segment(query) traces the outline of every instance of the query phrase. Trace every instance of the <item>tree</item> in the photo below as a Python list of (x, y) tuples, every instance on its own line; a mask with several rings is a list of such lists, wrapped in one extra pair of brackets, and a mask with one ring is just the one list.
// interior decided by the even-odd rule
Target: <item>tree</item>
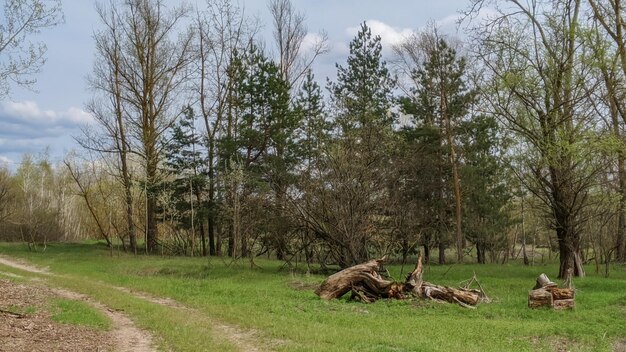
[(466, 117), (475, 101), (476, 91), (469, 88), (466, 82), (466, 63), (464, 57), (457, 57), (456, 51), (434, 30), (431, 39), (424, 39), (431, 44), (422, 45), (426, 51), (424, 61), (413, 73), (413, 78), (417, 84), (414, 90), (417, 116), (427, 121), (427, 125), (438, 127), (442, 138), (439, 142), (444, 143), (448, 160), (448, 166), (451, 170), (455, 204), (454, 210), (457, 258), (458, 262), (463, 262), (463, 247), (464, 239), (462, 229), (462, 206), (460, 168), (460, 157), (457, 150), (457, 144), (458, 126), (462, 119)]
[[(114, 64), (114, 87), (120, 88), (120, 92), (110, 91), (109, 95), (119, 94), (130, 151), (142, 157), (144, 164), (146, 198), (146, 251), (151, 253), (157, 250), (158, 238), (156, 212), (158, 187), (158, 165), (163, 155), (163, 136), (180, 114), (180, 91), (187, 82), (186, 69), (190, 61), (190, 55), (192, 35), (191, 31), (179, 31), (182, 20), (187, 14), (187, 7), (181, 6), (168, 10), (162, 0), (130, 0), (111, 4), (110, 18), (101, 18), (107, 27), (117, 29), (108, 33), (110, 42), (114, 44), (113, 48), (119, 48), (117, 61), (120, 65)], [(117, 108), (117, 102), (112, 105)], [(119, 36), (113, 38), (114, 33)]]
[(208, 0), (206, 12), (198, 12), (196, 19), (197, 34), (196, 39), (197, 50), (196, 69), (197, 77), (195, 91), (197, 92), (199, 108), (206, 134), (206, 141), (208, 172), (208, 196), (209, 208), (207, 216), (208, 226), (209, 254), (214, 255), (221, 255), (221, 234), (216, 229), (220, 206), (217, 202), (218, 196), (217, 181), (220, 168), (217, 167), (218, 157), (217, 145), (222, 133), (226, 134), (231, 131), (232, 123), (229, 119), (232, 111), (232, 95), (237, 83), (232, 71), (236, 53), (245, 51), (246, 47), (258, 29), (258, 24), (246, 17), (244, 11), (231, 1), (227, 0)]
[(0, 166), (0, 223), (2, 223), (8, 218), (9, 218), (14, 210), (11, 208), (10, 204), (12, 203), (14, 196), (10, 181), (11, 181), (10, 176), (8, 169)]
[(193, 255), (194, 240), (197, 226), (200, 225), (201, 247), (203, 257), (207, 255), (206, 238), (202, 219), (206, 218), (207, 208), (203, 197), (207, 183), (205, 167), (207, 161), (200, 151), (201, 141), (195, 127), (195, 116), (192, 107), (187, 107), (184, 114), (173, 127), (171, 137), (165, 149), (165, 156), (164, 171), (168, 176), (164, 182), (164, 187), (171, 191), (178, 222), (178, 226), (190, 231), (190, 242)]
[(132, 194), (133, 181), (129, 164), (130, 140), (128, 133), (129, 127), (126, 123), (128, 116), (126, 115), (123, 97), (123, 88), (121, 75), (123, 62), (122, 47), (123, 40), (121, 18), (112, 2), (108, 8), (96, 4), (96, 9), (101, 21), (105, 25), (104, 29), (94, 35), (97, 57), (89, 83), (90, 87), (95, 91), (96, 97), (88, 104), (87, 108), (102, 129), (96, 130), (84, 129), (84, 138), (79, 139), (79, 143), (82, 147), (101, 154), (112, 153), (117, 156), (116, 169), (125, 194), (126, 225), (127, 237), (129, 238), (131, 251), (136, 254), (138, 249), (134, 218), (134, 202)]
[[(364, 21), (356, 37), (350, 42), (350, 54), (347, 60), (347, 67), (343, 67), (337, 64), (337, 82), (329, 82), (328, 87), (334, 107), (337, 111), (337, 123), (341, 133), (346, 134), (354, 130), (363, 130), (383, 128), (390, 129), (394, 121), (395, 116), (391, 113), (392, 93), (395, 86), (395, 82), (382, 58), (382, 48), (380, 36), (373, 37), (370, 29)], [(367, 139), (363, 141), (374, 142)]]
[(278, 52), (278, 58), (277, 62), (282, 78), (292, 87), (298, 87), (300, 82), (306, 75), (316, 58), (328, 51), (327, 36), (323, 31), (318, 37), (312, 47), (310, 57), (304, 57), (302, 45), (307, 35), (307, 28), (305, 24), (305, 15), (296, 11), (291, 0), (270, 0), (268, 5), (273, 21), (273, 33), (275, 42)]
[[(576, 276), (584, 276), (581, 252), (581, 229), (586, 220), (582, 213), (588, 205), (588, 192), (598, 171), (594, 163), (593, 145), (595, 137), (591, 130), (591, 117), (585, 105), (589, 91), (594, 89), (588, 85), (589, 62), (582, 60), (581, 50), (582, 44), (580, 14), (581, 0), (537, 1), (527, 4), (515, 0), (505, 1), (509, 7), (500, 7), (500, 21), (491, 21), (476, 31), (480, 45), (476, 53), (483, 63), (490, 78), (489, 87), (484, 88), (482, 98), (488, 103), (490, 112), (506, 123), (507, 127), (520, 138), (520, 147), (524, 152), (524, 162), (530, 172), (522, 177), (525, 186), (546, 205), (558, 241), (560, 258), (559, 277), (565, 277), (571, 268)], [(487, 2), (474, 0), (474, 5), (479, 6)]]
[(44, 43), (31, 41), (31, 37), (43, 30), (57, 25), (63, 22), (63, 14), (60, 0), (43, 1), (39, 0), (6, 0), (0, 21), (0, 97), (6, 97), (10, 92), (11, 83), (30, 88), (35, 82), (33, 75), (37, 73), (45, 62), (46, 47)]
[(329, 82), (328, 86), (336, 116), (333, 122), (337, 138), (324, 146), (324, 156), (311, 172), (317, 177), (311, 179), (303, 201), (299, 206), (302, 221), (308, 225), (311, 231), (324, 240), (333, 260), (343, 267), (363, 262), (369, 258), (369, 251), (376, 237), (386, 237), (388, 230), (386, 207), (390, 201), (386, 178), (393, 169), (389, 153), (394, 147), (395, 138), (392, 127), (396, 116), (391, 111), (393, 90), (396, 85), (382, 59), (380, 37), (374, 37), (364, 22), (356, 37), (351, 41), (347, 67), (337, 66), (338, 73), (336, 82)]
[(464, 186), (463, 206), (464, 210), (463, 219), (465, 226), (465, 236), (475, 244), (478, 264), (486, 264), (486, 250), (491, 250), (493, 254), (492, 261), (497, 251), (502, 249), (506, 251), (507, 229), (511, 222), (507, 207), (512, 197), (507, 175), (508, 166), (502, 155), (506, 146), (503, 140), (501, 131), (496, 120), (493, 116), (477, 115), (470, 120), (463, 123), (461, 127), (463, 131), (460, 137), (463, 148), (463, 165), (460, 171)]
[[(589, 0), (596, 24), (592, 37), (595, 42), (594, 47), (595, 60), (597, 60), (602, 79), (608, 94), (604, 97), (608, 104), (614, 135), (619, 140), (623, 140), (620, 124), (626, 123), (626, 105), (623, 98), (624, 93), (622, 88), (624, 79), (626, 75), (626, 40), (624, 32), (625, 28), (623, 5), (620, 0)], [(626, 156), (621, 147), (617, 154), (618, 163), (617, 168), (620, 198), (619, 211), (616, 234), (616, 257), (619, 262), (626, 262), (626, 178), (625, 162)], [(608, 36), (601, 35), (601, 30), (608, 35)]]

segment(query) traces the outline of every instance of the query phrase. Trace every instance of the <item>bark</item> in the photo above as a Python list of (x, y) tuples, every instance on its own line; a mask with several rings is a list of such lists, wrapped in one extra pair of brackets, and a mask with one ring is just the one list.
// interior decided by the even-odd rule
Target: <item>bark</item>
[(485, 264), (486, 262), (486, 247), (484, 243), (479, 243), (476, 243), (477, 257), (477, 263), (480, 264)]
[(528, 299), (528, 307), (533, 308), (548, 307), (556, 310), (571, 309), (575, 307), (575, 292), (571, 287), (563, 288), (558, 288), (556, 284), (549, 279), (543, 272), (537, 279), (535, 287), (529, 292)]
[(394, 282), (383, 278), (378, 274), (386, 258), (373, 260), (350, 267), (328, 277), (318, 288), (315, 292), (320, 298), (328, 300), (338, 298), (352, 291), (352, 298), (369, 303), (381, 298), (405, 299), (411, 297), (416, 297), (459, 304), (465, 307), (472, 307), (487, 297), (482, 290), (474, 290), (466, 288), (455, 288), (433, 284), (423, 280), (423, 267), (421, 253), (415, 268), (407, 278), (405, 282)]
[(529, 291), (528, 302), (528, 308), (552, 307), (553, 303), (553, 299), (552, 294), (548, 291), (542, 288)]
[(439, 264), (442, 265), (446, 263), (445, 252), (446, 247), (444, 243), (440, 241), (438, 248), (439, 248), (438, 261)]

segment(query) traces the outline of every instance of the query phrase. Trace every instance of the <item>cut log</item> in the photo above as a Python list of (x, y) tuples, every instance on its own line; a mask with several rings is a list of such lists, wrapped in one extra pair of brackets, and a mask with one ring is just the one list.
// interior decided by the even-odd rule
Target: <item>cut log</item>
[(575, 300), (573, 299), (562, 299), (558, 300), (554, 300), (553, 303), (553, 308), (556, 310), (564, 310), (571, 309), (575, 308)]
[(534, 288), (532, 289), (535, 290), (540, 288), (551, 287), (555, 287), (558, 285), (557, 284), (551, 281), (546, 275), (547, 274), (542, 273), (536, 280), (536, 284)]
[(565, 288), (558, 288), (554, 282), (551, 282), (545, 274), (541, 274), (536, 281), (535, 289), (529, 291), (528, 306), (531, 308), (546, 307), (544, 306), (550, 307), (556, 310), (571, 309), (575, 308), (575, 292), (571, 287)]
[(552, 307), (553, 303), (553, 297), (550, 291), (540, 288), (529, 291), (528, 300), (528, 308)]
[(559, 300), (570, 299), (574, 299), (575, 293), (574, 289), (566, 288), (550, 287), (545, 289), (552, 293), (552, 296), (554, 301)]

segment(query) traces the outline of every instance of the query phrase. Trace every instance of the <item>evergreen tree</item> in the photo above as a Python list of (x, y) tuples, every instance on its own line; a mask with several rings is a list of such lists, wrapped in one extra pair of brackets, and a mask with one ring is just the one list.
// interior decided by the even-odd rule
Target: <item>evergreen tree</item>
[[(173, 206), (176, 211), (178, 226), (191, 231), (192, 242), (196, 229), (200, 230), (202, 246), (202, 254), (207, 256), (206, 237), (202, 219), (206, 219), (208, 208), (203, 196), (207, 183), (207, 177), (204, 167), (207, 161), (204, 155), (200, 152), (201, 140), (195, 128), (195, 116), (192, 107), (186, 107), (184, 113), (172, 129), (171, 139), (165, 149), (165, 170), (170, 176), (163, 186), (165, 189), (169, 190), (172, 197)], [(160, 204), (162, 211), (164, 205)]]
[(394, 121), (394, 116), (391, 112), (392, 94), (395, 87), (395, 81), (392, 77), (382, 56), (381, 36), (373, 36), (369, 27), (364, 22), (356, 36), (350, 43), (350, 54), (347, 60), (347, 68), (337, 64), (337, 81), (328, 85), (334, 103), (338, 111), (337, 121), (344, 134), (353, 129), (366, 128), (372, 125), (379, 127), (391, 127)]
[[(447, 162), (440, 160), (437, 166), (447, 165), (444, 170), (443, 166), (437, 173), (441, 180), (449, 179), (448, 185), (442, 184), (440, 192), (442, 198), (451, 199), (446, 196), (447, 189), (453, 190), (454, 197), (454, 223), (457, 258), (460, 263), (463, 259), (462, 204), (460, 170), (460, 157), (457, 146), (460, 123), (467, 115), (471, 106), (476, 100), (476, 92), (468, 87), (466, 81), (466, 62), (464, 58), (458, 57), (456, 52), (446, 41), (435, 33), (434, 40), (430, 40), (425, 48), (425, 58), (423, 64), (414, 71), (413, 76), (416, 86), (414, 90), (414, 103), (413, 112), (421, 124), (427, 128), (436, 128), (439, 132), (436, 141), (440, 146), (436, 149)], [(439, 232), (440, 263), (444, 261), (443, 251), (448, 240), (446, 234)], [(442, 212), (438, 217), (439, 223), (446, 223), (445, 216)]]
[(328, 142), (330, 137), (331, 125), (326, 119), (324, 111), (324, 103), (320, 87), (314, 79), (313, 73), (309, 70), (301, 87), (296, 98), (295, 104), (295, 112), (299, 117), (301, 124), (299, 131), (299, 145), (302, 160), (307, 170), (310, 170), (312, 164), (318, 161), (322, 155), (324, 145)]
[(506, 250), (507, 241), (506, 237), (507, 233), (506, 229), (510, 224), (511, 220), (506, 208), (512, 196), (506, 174), (508, 169), (502, 154), (505, 142), (501, 136), (497, 122), (493, 116), (478, 115), (463, 124), (464, 132), (461, 137), (464, 153), (464, 163), (461, 169), (461, 173), (464, 186), (464, 227), (466, 237), (474, 243), (476, 247), (477, 262), (484, 265), (486, 261), (486, 251)]

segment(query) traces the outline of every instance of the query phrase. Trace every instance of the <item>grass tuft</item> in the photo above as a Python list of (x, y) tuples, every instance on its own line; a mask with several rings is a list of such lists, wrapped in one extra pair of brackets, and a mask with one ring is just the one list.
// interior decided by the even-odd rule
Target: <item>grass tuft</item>
[(57, 322), (64, 324), (81, 325), (95, 328), (103, 330), (109, 330), (111, 327), (111, 321), (103, 314), (94, 308), (85, 303), (80, 301), (59, 298), (51, 300), (52, 312), (52, 319)]

